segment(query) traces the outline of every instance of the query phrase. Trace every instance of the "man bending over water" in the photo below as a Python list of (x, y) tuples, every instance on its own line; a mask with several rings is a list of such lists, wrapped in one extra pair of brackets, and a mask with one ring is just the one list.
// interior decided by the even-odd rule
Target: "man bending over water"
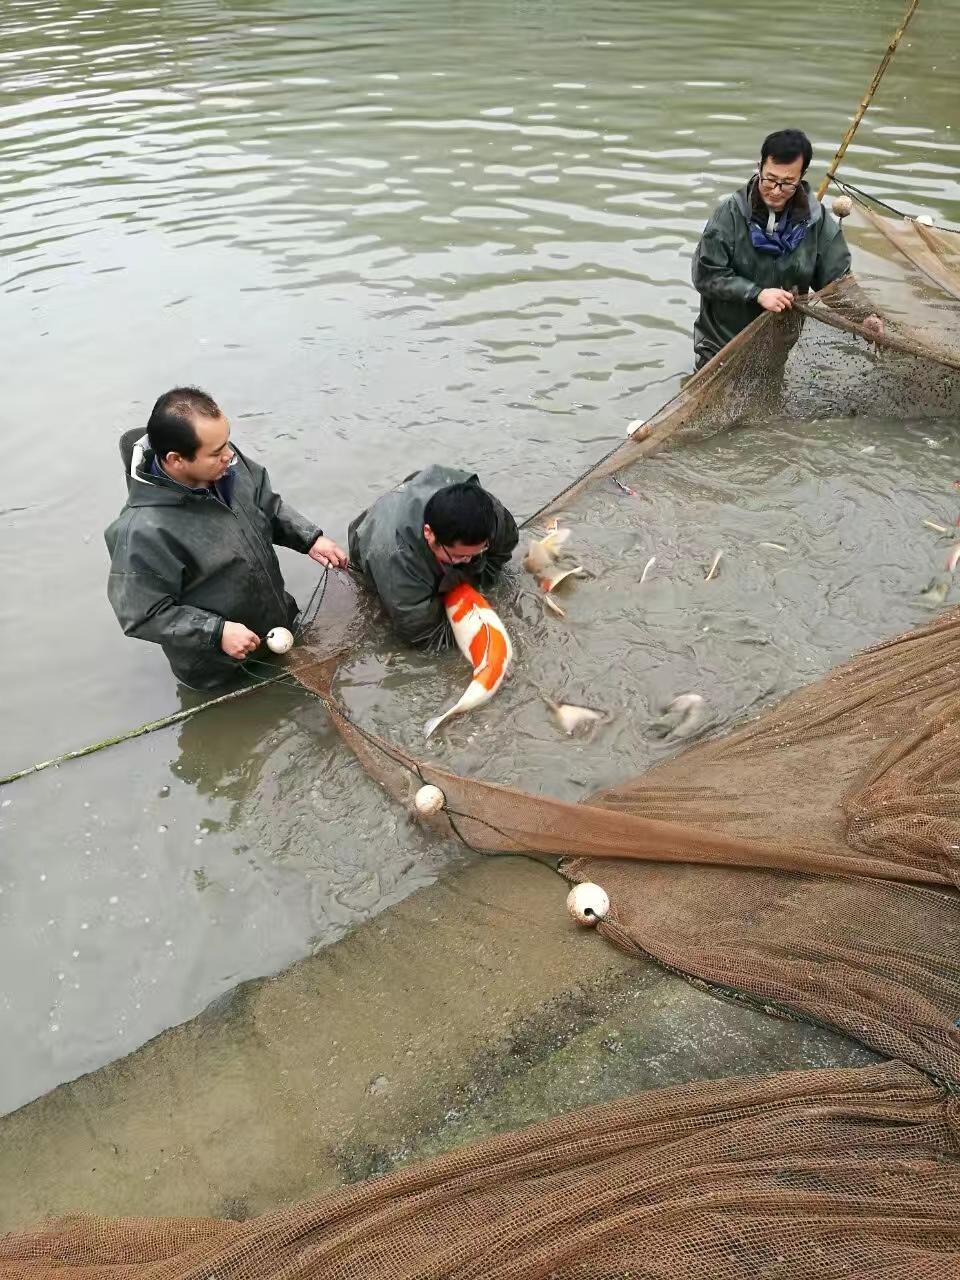
[(349, 529), (350, 561), (377, 594), (400, 638), (415, 646), (442, 648), (450, 639), (442, 598), (446, 592), (465, 581), (482, 591), (489, 588), (509, 561), (519, 537), (516, 523), (507, 508), (481, 487), (476, 475), (435, 464), (407, 477), (399, 486), (384, 495), (352, 522)]
[[(713, 213), (702, 234), (693, 258), (692, 280), (702, 300), (694, 331), (696, 369), (701, 367), (763, 311), (782, 312), (792, 309), (795, 294), (818, 290), (850, 273), (852, 260), (839, 223), (820, 203), (803, 177), (812, 160), (812, 145), (805, 134), (793, 128), (770, 133), (763, 141), (758, 169), (746, 186), (724, 200)], [(881, 318), (872, 313), (863, 294), (863, 325), (877, 335), (883, 331)]]

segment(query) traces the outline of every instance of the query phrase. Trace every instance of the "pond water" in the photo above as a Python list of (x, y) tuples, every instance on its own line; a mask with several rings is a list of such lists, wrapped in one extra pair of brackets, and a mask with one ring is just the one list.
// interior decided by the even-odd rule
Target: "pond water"
[[(489, 0), (471, 6), (416, 0), (336, 6), (295, 0), (167, 0), (162, 4), (7, 0), (0, 12), (0, 337), (4, 354), (5, 483), (0, 501), (2, 774), (178, 709), (178, 692), (158, 649), (123, 639), (105, 599), (104, 529), (124, 501), (117, 440), (170, 384), (196, 381), (220, 400), (243, 447), (269, 466), (276, 488), (341, 540), (350, 518), (412, 467), (434, 461), (470, 466), (522, 518), (676, 391), (691, 366), (689, 253), (714, 203), (749, 174), (761, 136), (786, 122), (808, 129), (822, 171), (902, 10), (901, 1), (812, 3), (784, 40), (784, 13), (757, 0), (666, 7), (647, 0)], [(454, 857), (387, 804), (305, 694), (277, 686), (173, 728), (0, 790), (0, 1109), (9, 1109), (142, 1043), (242, 979), (274, 971), (429, 881)], [(774, 699), (860, 647), (930, 616), (916, 597), (940, 552), (922, 518), (952, 519), (957, 425), (859, 420), (741, 430), (668, 454), (646, 469), (636, 501), (607, 484), (578, 511), (574, 544), (593, 575), (571, 591), (568, 621), (553, 627), (530, 597), (507, 590), (499, 602), (519, 645), (518, 674), (486, 714), (450, 727), (432, 750), (457, 768), (572, 797), (640, 770), (667, 750), (647, 730), (660, 703), (691, 687), (708, 694), (718, 727)], [(846, 176), (904, 210), (960, 221), (960, 116), (954, 6), (936, 6), (917, 17), (845, 164)], [(386, 634), (372, 634), (342, 669), (340, 692), (366, 723), (420, 749), (421, 724), (465, 683), (462, 663), (397, 652)], [(604, 709), (611, 721), (588, 743), (559, 739), (530, 680), (552, 694)], [(313, 565), (282, 552), (291, 587), (305, 601), (317, 580)], [(723, 573), (705, 586), (702, 566), (723, 546)], [(659, 560), (640, 600), (636, 580), (650, 554)]]

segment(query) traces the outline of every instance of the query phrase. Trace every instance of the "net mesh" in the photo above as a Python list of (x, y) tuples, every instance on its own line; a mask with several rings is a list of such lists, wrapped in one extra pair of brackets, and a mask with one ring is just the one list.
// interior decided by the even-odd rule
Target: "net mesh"
[[(476, 850), (559, 858), (569, 879), (600, 882), (612, 907), (598, 930), (612, 944), (767, 1009), (836, 1028), (896, 1061), (863, 1071), (796, 1073), (764, 1080), (706, 1082), (594, 1107), (248, 1223), (77, 1219), (10, 1236), (0, 1246), (3, 1280), (226, 1277), (614, 1277), (955, 1277), (960, 1270), (960, 781), (960, 611), (868, 650), (740, 728), (577, 804), (461, 775), (411, 754), (355, 721), (334, 693), (329, 618), (324, 616), (326, 647), (294, 651), (290, 671), (320, 699), (369, 774), (407, 809), (424, 782), (440, 787), (447, 802), (429, 825)], [(911, 419), (960, 417), (960, 264), (953, 238), (913, 223), (882, 218), (862, 202), (855, 213), (865, 268), (780, 317), (763, 316), (698, 373), (659, 413), (534, 517), (571, 510), (596, 482), (665, 448), (740, 424), (875, 414)]]
[(960, 1132), (956, 1105), (940, 1087), (900, 1063), (859, 1070), (786, 1073), (765, 1079), (710, 1081), (633, 1096), (465, 1147), (432, 1161), (244, 1223), (209, 1220), (67, 1220), (0, 1242), (2, 1280), (127, 1280), (300, 1280), (613, 1280), (617, 1277), (708, 1280), (775, 1277), (805, 1280), (855, 1276), (903, 1280), (954, 1280), (960, 1267)]

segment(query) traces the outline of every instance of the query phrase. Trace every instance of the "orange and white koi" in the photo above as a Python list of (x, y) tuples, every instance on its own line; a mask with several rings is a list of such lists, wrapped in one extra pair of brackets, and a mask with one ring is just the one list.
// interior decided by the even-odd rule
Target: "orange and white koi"
[(956, 570), (958, 563), (960, 563), (960, 544), (956, 544), (951, 549), (948, 556), (946, 566), (947, 572), (952, 573)]
[(512, 644), (501, 620), (485, 598), (470, 585), (463, 583), (444, 595), (444, 606), (458, 648), (473, 667), (473, 680), (457, 703), (445, 712), (429, 720), (424, 727), (425, 736), (430, 737), (441, 724), (451, 717), (478, 708), (490, 700), (501, 686), (513, 657)]

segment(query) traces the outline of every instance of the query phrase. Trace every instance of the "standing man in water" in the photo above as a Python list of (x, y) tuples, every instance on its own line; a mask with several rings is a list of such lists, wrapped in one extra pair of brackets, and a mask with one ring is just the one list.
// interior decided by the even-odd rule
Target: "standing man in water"
[(108, 597), (125, 634), (160, 644), (177, 678), (193, 688), (212, 689), (230, 682), (273, 626), (292, 627), (297, 613), (296, 601), (286, 592), (274, 545), (286, 546), (306, 554), (328, 569), (346, 565), (346, 553), (273, 491), (266, 470), (230, 443), (230, 424), (212, 397), (195, 387), (176, 387), (158, 398), (144, 433), (137, 428), (121, 437), (121, 452), (128, 475), (128, 499), (121, 513), (104, 534), (111, 557)]
[(416, 647), (441, 648), (452, 639), (441, 597), (464, 581), (481, 591), (488, 589), (502, 572), (520, 538), (513, 516), (498, 500), (482, 488), (475, 474), (434, 464), (411, 475), (358, 516), (349, 527), (350, 561), (378, 596), (399, 638)]
[[(704, 229), (693, 258), (692, 280), (701, 297), (700, 313), (693, 330), (697, 370), (765, 310), (777, 313), (791, 310), (796, 294), (820, 289), (851, 272), (851, 258), (839, 222), (822, 206), (803, 178), (814, 155), (808, 137), (797, 129), (786, 129), (769, 134), (763, 141), (758, 169), (747, 185), (720, 203)], [(875, 334), (882, 334), (882, 320), (870, 313), (862, 323)]]

